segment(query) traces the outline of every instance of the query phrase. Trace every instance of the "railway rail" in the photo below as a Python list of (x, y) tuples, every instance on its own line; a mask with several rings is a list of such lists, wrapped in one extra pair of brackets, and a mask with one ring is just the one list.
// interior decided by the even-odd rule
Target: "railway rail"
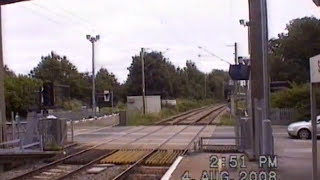
[[(215, 107), (204, 107), (183, 113), (160, 122), (159, 125), (196, 125), (197, 124), (202, 125), (206, 125), (201, 128), (193, 139), (189, 143), (184, 150), (173, 150), (171, 151), (159, 149), (168, 142), (189, 126), (184, 127), (153, 149), (133, 150), (97, 150), (98, 147), (113, 141), (123, 136), (129, 135), (142, 130), (146, 128), (146, 127), (120, 135), (116, 136), (109, 140), (87, 148), (78, 150), (74, 153), (60, 159), (54, 161), (46, 165), (16, 177), (12, 178), (12, 180), (30, 179), (39, 180), (53, 179), (56, 180), (66, 179), (87, 168), (94, 164), (108, 163), (119, 164), (131, 164), (126, 167), (124, 171), (120, 172), (113, 180), (122, 179), (133, 169), (139, 165), (152, 166), (169, 166), (179, 155), (184, 155), (188, 152), (189, 148), (193, 142), (205, 128), (208, 125), (223, 111), (225, 105), (220, 105)], [(125, 146), (137, 141), (142, 138), (157, 132), (166, 127), (164, 126), (156, 130), (139, 137), (123, 146)], [(208, 121), (208, 117), (213, 118)]]
[[(129, 133), (117, 136), (107, 141), (103, 141), (103, 142), (96, 145), (91, 146), (85, 149), (81, 150), (62, 158), (45, 165), (38, 168), (13, 178), (10, 180), (35, 179), (40, 179), (44, 180), (46, 178), (42, 176), (38, 176), (38, 174), (44, 173), (44, 175), (50, 179), (60, 179), (68, 176), (76, 172), (81, 170), (86, 167), (87, 167), (105, 157), (117, 151), (118, 150), (112, 151), (108, 151), (104, 153), (99, 152), (95, 149), (113, 141), (121, 137), (125, 136), (129, 134), (132, 134), (147, 128), (148, 127), (143, 127)], [(67, 170), (65, 171), (60, 169), (59, 165), (72, 161), (72, 159), (77, 160), (80, 165), (81, 160), (85, 165), (81, 164), (80, 166), (79, 164), (77, 168), (66, 168)], [(160, 130), (165, 127), (162, 127), (157, 130), (146, 134), (128, 143), (129, 144), (142, 138), (156, 132)], [(93, 155), (95, 159), (90, 161), (90, 158), (86, 160), (82, 158), (85, 157), (84, 154), (89, 154)], [(59, 171), (59, 176), (56, 176), (57, 172), (54, 171)], [(100, 155), (102, 155), (100, 157), (96, 157)]]
[[(175, 116), (170, 117), (156, 124), (159, 125), (205, 125), (207, 124), (206, 121), (203, 120), (214, 112), (220, 109), (225, 108), (225, 105), (223, 104), (215, 107), (209, 106), (204, 107), (186, 112)], [(211, 118), (211, 122), (210, 119), (208, 124), (210, 124), (211, 124), (214, 118)]]
[(176, 121), (179, 122), (176, 120), (184, 120), (182, 119), (190, 117), (204, 110), (205, 109), (210, 108), (211, 107), (205, 106), (197, 109), (194, 109), (178, 114), (167, 118), (161, 121), (156, 123), (156, 125), (173, 125)]
[[(185, 148), (183, 151), (175, 151), (174, 153), (170, 152), (168, 156), (168, 152), (164, 152), (160, 150), (161, 146), (162, 146), (188, 127), (188, 126), (185, 127), (178, 132), (176, 133), (164, 142), (159, 145), (159, 146), (143, 156), (138, 160), (123, 171), (111, 180), (113, 180), (128, 179), (128, 175), (132, 169), (133, 169), (139, 165), (143, 165), (143, 163), (146, 165), (150, 164), (157, 165), (157, 166), (162, 165), (166, 166), (171, 165), (176, 158), (180, 155), (184, 155), (188, 152), (190, 147), (195, 140), (205, 128), (224, 110), (225, 106), (226, 105), (220, 105), (210, 110), (209, 111), (202, 115), (197, 119), (189, 123), (188, 125), (193, 125), (200, 121), (214, 112), (216, 112), (212, 120), (212, 121), (208, 121), (205, 126), (202, 127)], [(162, 157), (160, 159), (159, 157), (161, 153)], [(206, 109), (208, 108), (203, 108)]]

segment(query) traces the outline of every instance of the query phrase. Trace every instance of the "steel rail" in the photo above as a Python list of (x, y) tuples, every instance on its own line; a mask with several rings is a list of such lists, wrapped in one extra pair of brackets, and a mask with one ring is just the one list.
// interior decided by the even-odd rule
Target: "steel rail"
[(117, 180), (121, 178), (126, 174), (133, 168), (145, 159), (158, 150), (159, 150), (159, 148), (165, 144), (181, 132), (185, 130), (185, 129), (189, 127), (187, 126), (186, 126), (180, 130), (173, 135), (171, 137), (167, 139), (155, 148), (149, 152), (149, 153), (142, 157), (137, 161), (119, 174), (111, 180)]
[[(50, 163), (40, 167), (34, 170), (27, 172), (23, 174), (10, 179), (11, 180), (18, 180), (26, 178), (32, 176), (32, 175), (40, 172), (44, 170), (52, 167), (59, 164), (68, 159), (86, 152), (96, 148), (97, 147), (104, 145), (111, 142), (116, 139), (119, 138), (119, 136), (116, 137), (106, 142), (103, 142), (96, 145), (94, 145), (88, 148), (67, 156)], [(120, 135), (120, 137), (127, 136), (126, 135), (134, 133), (147, 128), (146, 126), (135, 131), (129, 132), (128, 134)]]
[(179, 120), (179, 117), (178, 119), (177, 117), (178, 121), (177, 121), (169, 124), (172, 125), (191, 125), (191, 123), (187, 124), (181, 124), (181, 122), (182, 122), (189, 118), (197, 115), (203, 112), (204, 111), (208, 110), (212, 108), (214, 108), (210, 106), (205, 108), (204, 108), (198, 111), (191, 113), (188, 115), (184, 117)]
[[(91, 161), (88, 163), (74, 170), (55, 179), (56, 180), (61, 180), (71, 176), (76, 173), (92, 165), (93, 164), (94, 164), (118, 151), (119, 150), (113, 150), (113, 151), (105, 155), (99, 157), (92, 161)], [(156, 130), (139, 137), (128, 143), (122, 146), (124, 146), (124, 147), (121, 148), (126, 148), (125, 146), (128, 146), (133, 143), (145, 137), (155, 133), (161, 130), (162, 129), (166, 127), (164, 126)]]
[(196, 125), (197, 123), (198, 122), (202, 120), (207, 117), (214, 112), (224, 107), (226, 105), (220, 105), (216, 107), (215, 107), (212, 109), (207, 109), (210, 111), (206, 113), (198, 118), (194, 120), (189, 122), (185, 120), (187, 120), (188, 119), (184, 119), (178, 122), (177, 124), (182, 125)]
[(211, 122), (215, 120), (221, 112), (223, 112), (222, 108), (226, 106), (224, 104), (223, 106), (218, 108), (214, 111), (212, 112), (218, 111), (216, 110), (220, 110), (222, 111), (218, 112), (215, 116), (212, 121), (209, 122), (204, 126), (202, 128), (193, 138), (189, 143), (184, 150), (185, 151), (181, 154), (184, 155), (189, 151), (189, 148), (195, 140), (205, 128), (209, 126)]
[[(155, 152), (158, 150), (165, 144), (181, 132), (185, 130), (185, 129), (189, 127), (190, 126), (186, 126), (180, 130), (173, 135), (168, 139), (162, 143), (156, 148), (154, 149), (150, 152), (144, 156), (142, 157), (137, 161), (119, 174), (111, 180), (118, 180), (124, 177), (127, 173), (136, 166), (138, 165), (144, 160), (150, 156)], [(185, 155), (189, 148), (189, 147), (198, 136), (209, 124), (207, 124), (207, 125), (201, 128), (201, 129), (185, 148), (183, 154), (181, 155)], [(215, 108), (211, 113), (220, 109), (226, 105), (224, 105), (221, 107)], [(189, 125), (192, 125), (196, 123), (196, 121), (191, 124)]]
[[(196, 123), (194, 124), (201, 125), (210, 125), (217, 117), (221, 112), (223, 112), (226, 107), (225, 103), (224, 105), (222, 105), (215, 109), (216, 110), (211, 111), (200, 118), (201, 119), (196, 120)], [(209, 121), (209, 122), (202, 124), (201, 121), (202, 121), (207, 117), (211, 115), (212, 113), (217, 112), (215, 111), (219, 111), (212, 119), (212, 120)], [(220, 109), (224, 109), (222, 110)], [(219, 110), (221, 110), (220, 112)]]
[(193, 115), (195, 115), (191, 113), (197, 112), (201, 112), (204, 109), (209, 107), (210, 106), (206, 106), (196, 109), (194, 109), (178, 114), (167, 118), (163, 120), (156, 123), (155, 125), (168, 125), (163, 123), (167, 122), (172, 121), (172, 120), (183, 117), (184, 116), (188, 116), (185, 118), (187, 118)]
[(226, 110), (226, 105), (223, 109), (222, 111), (221, 109), (221, 111), (217, 113), (217, 115), (213, 118), (212, 119), (208, 124), (212, 124), (213, 121), (222, 113)]

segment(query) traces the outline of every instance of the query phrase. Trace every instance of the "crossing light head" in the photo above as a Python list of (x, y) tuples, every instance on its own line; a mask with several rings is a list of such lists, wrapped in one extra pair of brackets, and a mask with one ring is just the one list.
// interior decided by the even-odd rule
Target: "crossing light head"
[(86, 35), (86, 37), (89, 41), (91, 38), (91, 36), (90, 35)]
[(96, 35), (96, 40), (99, 40), (100, 39), (100, 35)]

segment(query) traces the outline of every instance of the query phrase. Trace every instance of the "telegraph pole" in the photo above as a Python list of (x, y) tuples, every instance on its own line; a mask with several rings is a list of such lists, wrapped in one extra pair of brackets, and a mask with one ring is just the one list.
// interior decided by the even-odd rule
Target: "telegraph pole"
[(94, 55), (95, 45), (94, 47), (96, 40), (97, 42), (100, 38), (101, 37), (99, 35), (94, 36), (96, 37), (90, 35), (86, 35), (87, 39), (91, 42), (92, 46), (92, 114), (94, 119), (96, 116), (96, 110), (95, 93), (95, 53)]
[(206, 99), (207, 95), (207, 75), (205, 72), (205, 77), (204, 81), (205, 85), (204, 92), (204, 96)]
[[(234, 81), (233, 94), (235, 111), (234, 113), (236, 121), (236, 125), (235, 130), (236, 137), (238, 137), (240, 137), (239, 132), (239, 126), (238, 109), (238, 87), (239, 89), (238, 85), (238, 81)], [(234, 44), (234, 56), (235, 64), (238, 64), (238, 45), (236, 41)], [(239, 145), (239, 139), (237, 138), (236, 141), (236, 145)]]
[(264, 120), (268, 119), (269, 113), (269, 82), (268, 65), (267, 54), (268, 48), (267, 15), (267, 11), (266, 0), (249, 0), (249, 33), (250, 46), (249, 48), (250, 56), (251, 62), (250, 60), (251, 71), (250, 78), (251, 100), (251, 107), (249, 111), (250, 115), (251, 135), (252, 138), (250, 142), (252, 142), (251, 146), (255, 160), (262, 152), (262, 139), (263, 134), (262, 133), (263, 129), (262, 125)]
[[(237, 86), (238, 82), (237, 81), (233, 81), (232, 80), (233, 84), (231, 91), (231, 112), (233, 116), (237, 117), (237, 108), (238, 110), (237, 103)], [(235, 45), (229, 45), (229, 47), (234, 47), (234, 56), (235, 64), (238, 64), (238, 46), (236, 41), (234, 44)]]
[(147, 113), (146, 112), (145, 107), (145, 78), (144, 67), (145, 69), (144, 64), (144, 48), (141, 48), (140, 56), (141, 58), (142, 78), (142, 96), (143, 110), (143, 114)]
[[(238, 94), (238, 82), (236, 81), (234, 81), (234, 93), (235, 109), (235, 113), (237, 119), (238, 104), (237, 96)], [(238, 46), (237, 42), (235, 42), (234, 47), (234, 52), (235, 64), (238, 64)]]
[(5, 141), (5, 135), (6, 117), (5, 103), (4, 88), (4, 74), (3, 57), (2, 40), (2, 22), (1, 9), (1, 5), (0, 7), (0, 143), (4, 141)]

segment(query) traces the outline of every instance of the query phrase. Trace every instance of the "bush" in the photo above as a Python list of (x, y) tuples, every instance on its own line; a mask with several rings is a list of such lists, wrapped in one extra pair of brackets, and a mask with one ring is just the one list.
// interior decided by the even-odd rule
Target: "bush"
[[(290, 89), (283, 91), (276, 92), (271, 95), (271, 103), (272, 107), (277, 108), (293, 108), (297, 110), (298, 114), (298, 119), (300, 120), (309, 119), (310, 117), (310, 99), (309, 84), (305, 84), (301, 85), (295, 85)], [(320, 102), (318, 97), (316, 102)]]
[(162, 106), (162, 109), (160, 113), (156, 113), (146, 114), (145, 115), (141, 114), (131, 114), (129, 118), (129, 125), (150, 125), (155, 123), (163, 119), (167, 118), (176, 114), (207, 105), (214, 104), (214, 101), (209, 99), (210, 100), (203, 100), (199, 101), (195, 100), (177, 99), (177, 104), (176, 106), (172, 106), (168, 105)]
[(234, 115), (233, 117), (230, 113), (226, 113), (222, 115), (220, 120), (220, 124), (218, 125), (225, 126), (234, 126), (236, 125), (236, 121)]
[(71, 100), (63, 102), (63, 108), (67, 110), (76, 111), (81, 111), (82, 107), (82, 102), (78, 100), (74, 99)]
[(215, 104), (215, 101), (213, 99), (197, 100), (199, 101), (195, 100), (179, 99), (178, 98), (176, 107), (178, 112), (183, 112), (193, 109), (208, 105), (213, 104)]
[(120, 101), (120, 102), (117, 103), (116, 108), (120, 110), (126, 110), (126, 104)]
[[(115, 113), (126, 110), (126, 104), (125, 104), (121, 102), (120, 102), (114, 107), (113, 108), (113, 112)], [(111, 114), (112, 112), (112, 107), (104, 107), (100, 109), (100, 112), (104, 114)]]

